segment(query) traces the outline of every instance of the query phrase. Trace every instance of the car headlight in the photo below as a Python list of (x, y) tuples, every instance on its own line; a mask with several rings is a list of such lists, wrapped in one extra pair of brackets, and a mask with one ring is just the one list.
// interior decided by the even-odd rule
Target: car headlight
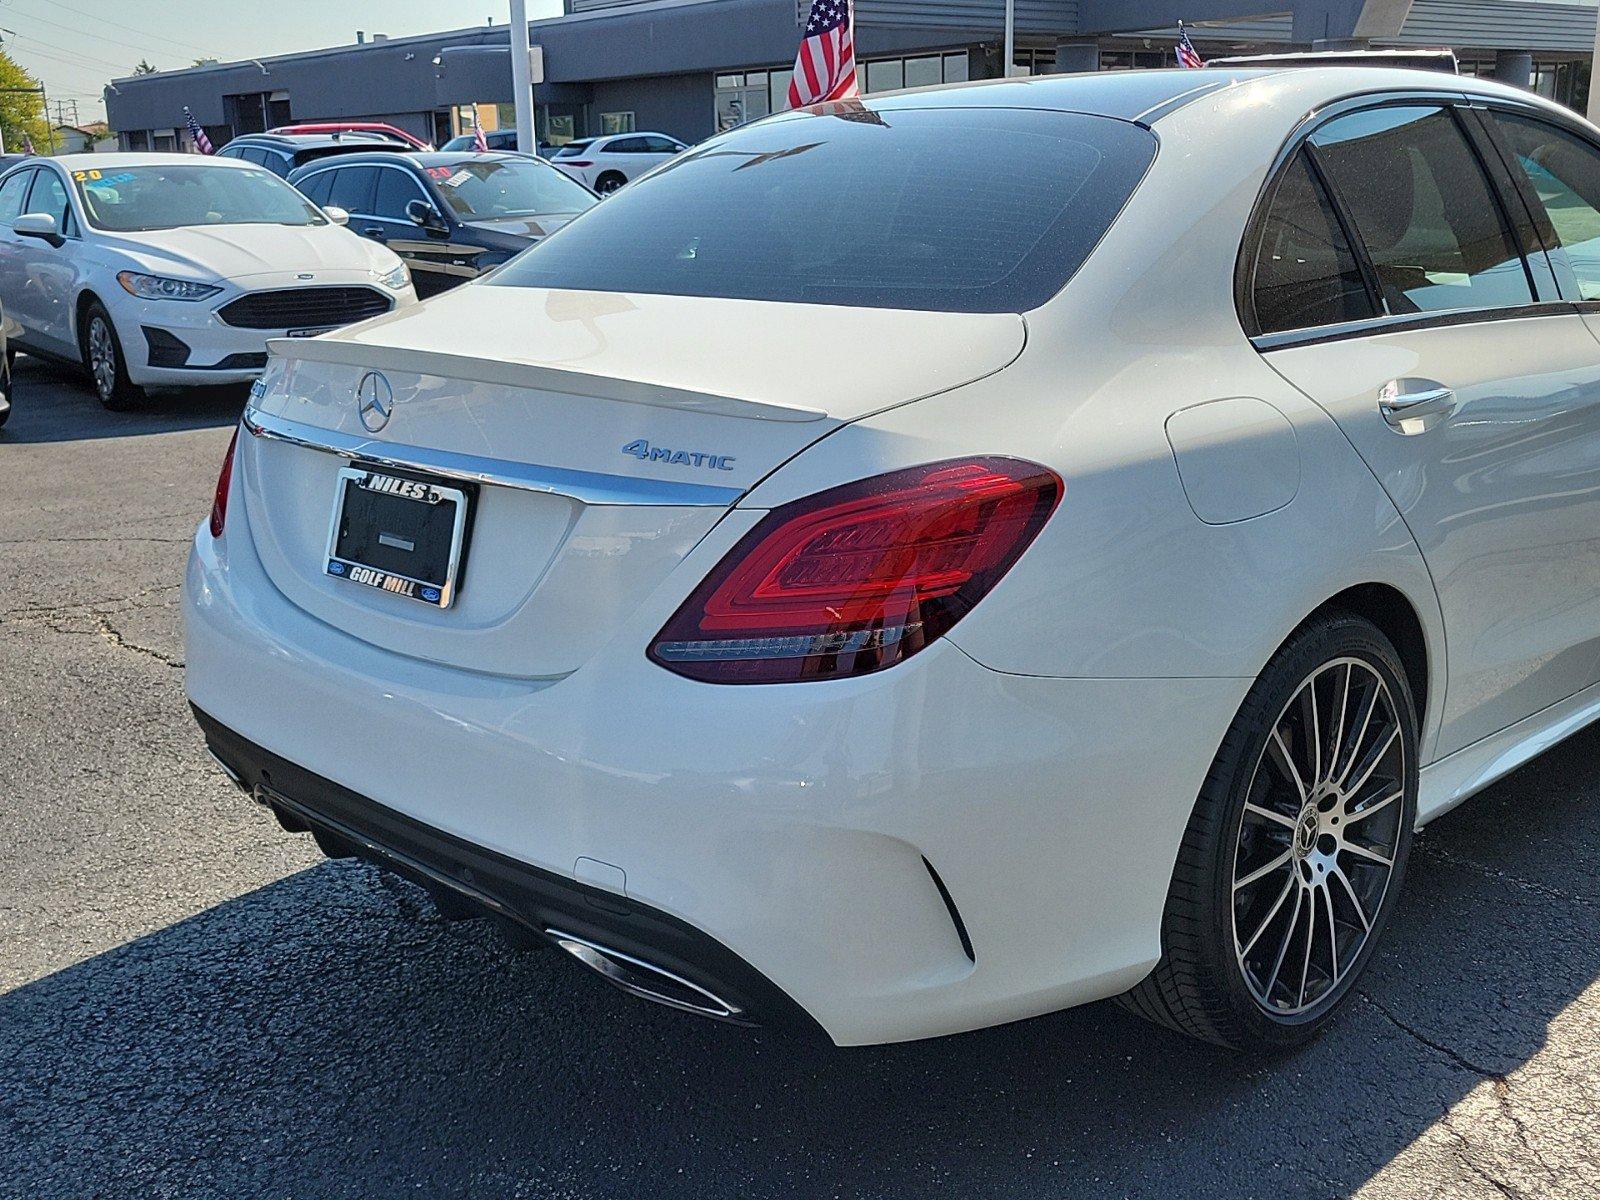
[(219, 286), (122, 270), (117, 276), (118, 281), (127, 292), (142, 299), (162, 299), (184, 301), (198, 301), (220, 293), (223, 289)]
[(392, 269), (384, 274), (374, 270), (373, 275), (382, 286), (395, 291), (402, 291), (411, 286), (411, 279), (408, 267), (402, 262)]

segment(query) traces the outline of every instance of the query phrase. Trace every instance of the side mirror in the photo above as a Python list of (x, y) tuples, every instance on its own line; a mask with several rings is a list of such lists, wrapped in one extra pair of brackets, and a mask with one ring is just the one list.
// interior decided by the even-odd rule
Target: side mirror
[(336, 206), (326, 206), (323, 210), (325, 214), (332, 223), (339, 226), (344, 226), (348, 224), (350, 215), (348, 211)]
[(39, 238), (55, 246), (61, 245), (64, 240), (60, 234), (56, 217), (47, 213), (29, 213), (17, 217), (13, 223), (13, 231), (19, 235)]
[(447, 226), (443, 218), (432, 204), (423, 199), (412, 199), (406, 206), (406, 215), (415, 224), (429, 231), (445, 231)]

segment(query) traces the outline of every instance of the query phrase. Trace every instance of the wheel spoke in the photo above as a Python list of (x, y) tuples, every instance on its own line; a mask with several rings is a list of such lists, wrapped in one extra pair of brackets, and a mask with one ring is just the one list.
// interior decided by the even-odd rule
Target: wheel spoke
[(1358, 792), (1372, 776), (1382, 759), (1399, 736), (1400, 730), (1397, 723), (1383, 739), (1379, 741), (1368, 755), (1362, 773), (1355, 783), (1347, 785), (1341, 783), (1341, 790), (1348, 795)]
[(1278, 728), (1274, 727), (1268, 747), (1276, 750), (1280, 767), (1284, 768), (1286, 776), (1294, 785), (1302, 805), (1308, 800), (1309, 794), (1298, 769), (1295, 765), (1287, 745), (1284, 741)]
[(1269, 1005), (1272, 992), (1275, 987), (1299, 922), (1300, 913), (1304, 903), (1305, 888), (1301, 886), (1296, 889), (1295, 904), (1279, 950), (1276, 956), (1272, 972), (1263, 989), (1262, 994), (1263, 1001)]
[(1315, 936), (1317, 903), (1313, 892), (1307, 905), (1308, 919), (1305, 948), (1299, 990), (1295, 1007), (1297, 1009), (1304, 1007)]
[(1292, 848), (1286, 850), (1263, 866), (1258, 868), (1243, 878), (1235, 881), (1233, 888), (1235, 892), (1252, 884), (1290, 863), (1293, 856)]
[(1330, 986), (1338, 982), (1341, 975), (1337, 940), (1338, 936), (1338, 928), (1334, 913), (1332, 892), (1325, 881), (1319, 889), (1326, 904), (1329, 929), (1330, 963), (1331, 965)]
[(1246, 958), (1276, 917), (1290, 893), (1297, 883), (1297, 878), (1292, 872), (1282, 890), (1265, 918), (1240, 952), (1241, 961)]
[(1314, 786), (1322, 781), (1322, 752), (1320, 723), (1317, 706), (1316, 691), (1317, 676), (1313, 675), (1303, 689), (1304, 700), (1302, 705), (1309, 710), (1309, 729), (1307, 739), (1312, 755), (1311, 783)]
[(1347, 841), (1340, 847), (1341, 851), (1354, 854), (1361, 858), (1390, 869), (1394, 866), (1392, 859), (1383, 856), (1378, 853), (1356, 843)]
[(1379, 693), (1376, 685), (1367, 691), (1362, 703), (1360, 720), (1355, 735), (1348, 743), (1349, 751), (1343, 770), (1338, 770), (1337, 761), (1333, 777), (1336, 781), (1341, 783), (1353, 766), (1369, 726), (1373, 711), (1376, 706)]
[(1376, 801), (1370, 802), (1359, 809), (1348, 812), (1345, 818), (1346, 825), (1353, 825), (1370, 817), (1403, 797), (1403, 791), (1395, 791)]
[(1338, 879), (1343, 886), (1359, 919), (1364, 933), (1370, 931), (1370, 922), (1349, 878), (1342, 868), (1335, 865), (1332, 872), (1333, 876)]
[(1338, 773), (1338, 760), (1343, 739), (1353, 666), (1347, 661), (1344, 665), (1344, 676), (1337, 711), (1337, 722), (1333, 739), (1330, 748), (1330, 779)]
[(1295, 829), (1296, 823), (1294, 819), (1263, 806), (1252, 803), (1246, 803), (1244, 807), (1246, 812), (1282, 826), (1291, 830)]

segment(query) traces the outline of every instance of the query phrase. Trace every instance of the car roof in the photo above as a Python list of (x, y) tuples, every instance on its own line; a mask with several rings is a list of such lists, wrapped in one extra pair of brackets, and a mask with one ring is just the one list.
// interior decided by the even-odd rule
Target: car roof
[(224, 169), (260, 169), (257, 165), (233, 159), (223, 159), (188, 153), (133, 151), (119, 152), (89, 152), (59, 155), (49, 159), (41, 158), (34, 160), (53, 162), (68, 170), (115, 169), (142, 166), (208, 165)]
[(253, 133), (240, 135), (227, 144), (244, 143), (269, 146), (288, 151), (333, 146), (343, 146), (355, 144), (377, 147), (390, 147), (403, 152), (407, 145), (393, 137), (367, 131), (349, 131), (340, 133), (296, 134)]
[(527, 161), (530, 156), (512, 152), (435, 151), (410, 153), (389, 151), (360, 151), (316, 160), (297, 167), (290, 173), (291, 177), (303, 177), (317, 171), (364, 165), (382, 165), (413, 166), (421, 168), (459, 165), (475, 162), (510, 162)]

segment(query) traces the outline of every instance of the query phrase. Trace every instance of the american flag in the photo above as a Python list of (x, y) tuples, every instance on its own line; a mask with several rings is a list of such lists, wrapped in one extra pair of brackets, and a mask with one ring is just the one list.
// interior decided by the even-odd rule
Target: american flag
[(853, 36), (853, 0), (812, 0), (788, 93), (789, 106), (796, 108), (815, 103), (857, 97), (859, 93)]
[(26, 155), (31, 156), (35, 155), (36, 151), (30, 135), (25, 131), (23, 137), (23, 148)]
[(183, 110), (187, 128), (195, 150), (200, 154), (209, 155), (214, 152), (214, 147), (204, 131), (193, 116), (189, 107), (185, 106)]
[(475, 111), (473, 116), (474, 138), (474, 153), (487, 154), (489, 149), (484, 132)]
[(1200, 68), (1205, 66), (1205, 62), (1193, 45), (1183, 24), (1179, 21), (1179, 36), (1176, 48), (1176, 54), (1179, 65), (1184, 68)]

